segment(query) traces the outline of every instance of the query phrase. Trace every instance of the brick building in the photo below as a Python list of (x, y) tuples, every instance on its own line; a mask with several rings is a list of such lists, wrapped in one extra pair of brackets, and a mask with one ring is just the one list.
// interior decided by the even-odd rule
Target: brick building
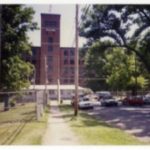
[[(36, 70), (36, 84), (45, 84), (46, 82), (46, 77), (47, 79), (47, 84), (57, 84), (57, 80), (60, 79), (60, 84), (74, 84), (74, 78), (75, 58), (75, 48), (71, 47), (60, 47), (60, 20), (61, 16), (58, 14), (41, 14), (41, 47), (32, 47), (33, 56), (32, 57), (32, 62), (35, 66)], [(79, 60), (79, 74), (80, 72), (79, 79), (79, 85), (84, 85), (83, 77), (84, 75), (84, 67), (83, 60)]]

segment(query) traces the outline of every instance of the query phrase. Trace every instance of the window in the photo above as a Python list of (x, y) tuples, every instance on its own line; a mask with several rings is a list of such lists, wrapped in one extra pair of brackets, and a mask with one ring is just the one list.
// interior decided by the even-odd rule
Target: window
[(58, 26), (56, 25), (58, 25), (56, 21), (48, 21), (46, 20), (44, 24), (45, 27), (52, 27), (53, 28)]
[(52, 52), (53, 50), (53, 49), (52, 45), (49, 45), (48, 48), (48, 52)]
[(65, 57), (66, 56), (68, 56), (68, 51), (66, 49), (64, 52)]
[(64, 79), (64, 84), (67, 84), (68, 82), (68, 80), (66, 79)]
[(66, 58), (64, 61), (64, 64), (68, 64), (68, 60)]
[(72, 48), (70, 51), (70, 56), (74, 56), (74, 50)]
[(70, 82), (72, 85), (74, 83), (74, 79), (71, 79)]
[(53, 43), (53, 38), (52, 37), (48, 37), (48, 42), (49, 44)]
[(70, 64), (74, 64), (74, 60), (70, 60)]
[(36, 54), (36, 48), (33, 48), (32, 51), (33, 56), (37, 55)]

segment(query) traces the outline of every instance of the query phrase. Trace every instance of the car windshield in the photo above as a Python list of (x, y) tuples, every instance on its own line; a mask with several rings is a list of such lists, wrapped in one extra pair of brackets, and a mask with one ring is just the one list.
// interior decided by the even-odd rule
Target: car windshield
[(98, 96), (103, 97), (107, 96), (111, 96), (111, 93), (109, 92), (101, 92), (97, 93)]
[(84, 98), (79, 101), (89, 101), (89, 99), (88, 98)]
[(145, 97), (148, 98), (150, 97), (150, 94), (146, 94)]
[(112, 96), (110, 95), (104, 95), (104, 97), (102, 98), (107, 99), (112, 99)]

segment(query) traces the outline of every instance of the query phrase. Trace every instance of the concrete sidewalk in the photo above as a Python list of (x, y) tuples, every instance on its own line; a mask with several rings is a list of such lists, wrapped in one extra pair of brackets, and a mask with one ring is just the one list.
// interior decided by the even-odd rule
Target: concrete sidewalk
[(79, 145), (79, 141), (72, 131), (71, 130), (67, 123), (63, 118), (62, 115), (64, 114), (59, 110), (57, 101), (52, 101), (51, 103), (51, 107), (50, 114), (48, 120), (48, 124), (45, 135), (43, 139), (43, 145)]

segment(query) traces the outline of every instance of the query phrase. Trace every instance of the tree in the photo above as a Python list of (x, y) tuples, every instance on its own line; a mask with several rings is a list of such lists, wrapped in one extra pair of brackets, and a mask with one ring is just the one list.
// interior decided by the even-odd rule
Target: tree
[[(131, 51), (133, 51), (144, 65), (146, 69), (150, 72), (150, 64), (149, 57), (150, 51), (146, 48), (150, 47), (149, 37), (150, 21), (150, 5), (91, 5), (91, 6), (88, 11), (84, 11), (87, 9), (84, 9), (82, 17), (82, 22), (80, 30), (80, 35), (87, 38), (88, 40), (88, 45), (90, 45), (94, 42), (98, 40), (101, 40), (109, 37), (114, 43), (113, 47), (123, 47)], [(147, 46), (145, 49), (144, 51), (140, 49), (142, 48), (139, 47), (146, 42)], [(143, 43), (144, 39), (148, 40)], [(146, 51), (148, 55), (145, 55), (145, 51)]]
[(103, 41), (105, 42), (95, 42), (88, 50), (86, 54), (85, 59), (86, 72), (87, 78), (91, 78), (87, 81), (87, 85), (95, 91), (100, 90), (105, 90), (109, 89), (114, 90), (131, 90), (132, 94), (136, 94), (136, 89), (143, 89), (147, 85), (147, 81), (145, 78), (146, 71), (144, 70), (142, 65), (139, 61), (135, 56), (133, 52), (130, 52), (124, 49), (120, 48), (107, 47), (107, 45), (112, 45), (112, 43), (108, 41)]
[[(34, 12), (32, 8), (26, 7), (22, 5), (2, 5), (2, 11), (1, 9), (2, 15), (1, 19), (2, 27), (1, 36), (2, 40), (1, 49), (2, 49), (1, 54), (1, 60), (0, 89), (2, 91), (13, 91), (20, 90), (25, 87), (28, 87), (30, 83), (29, 81), (29, 77), (30, 77), (34, 68), (29, 62), (26, 62), (25, 57), (27, 55), (31, 55), (31, 44), (28, 42), (27, 31), (37, 29), (37, 25), (36, 23), (32, 21)], [(8, 98), (5, 98), (5, 110), (7, 110), (8, 106)]]
[(128, 54), (124, 49), (124, 51), (119, 48), (113, 48), (113, 50), (112, 51), (107, 53), (106, 55), (106, 59), (107, 63), (105, 66), (105, 67), (107, 70), (108, 71), (107, 82), (113, 90), (132, 90), (132, 94), (135, 95), (137, 87), (139, 88), (137, 89), (142, 89), (146, 86), (147, 82), (147, 81), (144, 77), (143, 72), (141, 72), (140, 63), (137, 59), (133, 53)]
[(109, 50), (107, 46), (108, 44), (112, 44), (108, 41), (104, 41), (106, 42), (96, 42), (90, 47), (86, 53), (85, 58), (86, 74), (87, 78), (89, 78), (89, 80), (87, 80), (87, 86), (88, 86), (93, 90), (95, 91), (104, 89), (108, 89), (108, 87), (106, 83), (106, 79), (107, 73), (106, 69), (104, 67), (106, 63), (106, 60), (105, 55), (106, 51), (110, 51)]

